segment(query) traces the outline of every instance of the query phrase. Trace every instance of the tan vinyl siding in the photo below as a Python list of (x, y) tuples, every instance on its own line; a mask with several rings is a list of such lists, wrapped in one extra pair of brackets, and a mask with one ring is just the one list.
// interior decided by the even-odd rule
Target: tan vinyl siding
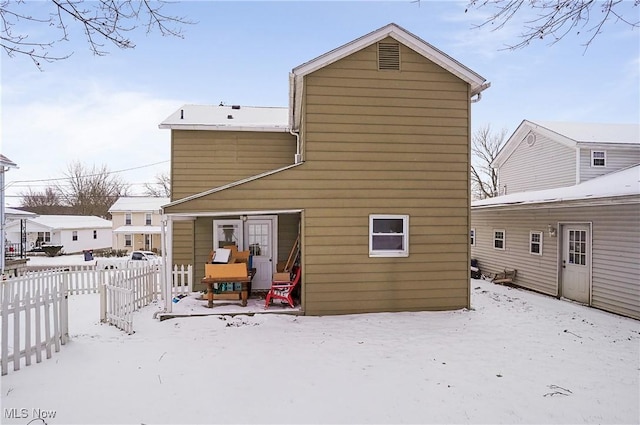
[[(634, 165), (640, 163), (640, 148), (630, 149), (617, 148), (615, 149), (598, 148), (596, 149), (580, 148), (580, 183), (590, 179), (610, 173), (614, 171), (629, 167)], [(592, 150), (606, 152), (606, 158), (605, 167), (591, 167), (591, 154)]]
[[(184, 265), (195, 264), (194, 249), (194, 222), (190, 221), (173, 221), (173, 237), (172, 241), (173, 257), (173, 265)], [(194, 280), (197, 276), (194, 272)]]
[[(401, 71), (377, 71), (376, 45), (372, 45), (305, 77), (302, 136), (305, 163), (297, 167), (169, 208), (169, 212), (303, 209), (303, 288), (305, 313), (312, 315), (380, 311), (438, 310), (469, 307), (469, 225), (469, 89), (466, 83), (406, 47), (401, 45)], [(369, 258), (368, 253), (369, 214), (409, 214), (409, 258)]]
[[(636, 204), (564, 208), (546, 208), (515, 210), (474, 209), (472, 215), (472, 225), (476, 230), (476, 246), (472, 247), (472, 258), (477, 258), (482, 272), (496, 272), (506, 268), (518, 269), (516, 283), (521, 286), (554, 296), (558, 295), (559, 266), (557, 248), (559, 237), (550, 237), (547, 231), (548, 223), (558, 228), (558, 223), (592, 223), (592, 306), (631, 317), (640, 318), (640, 218), (640, 204)], [(528, 237), (531, 230), (543, 231), (543, 256), (528, 254)], [(492, 249), (492, 229), (506, 229), (506, 251)]]
[(507, 194), (568, 186), (576, 184), (576, 153), (574, 149), (538, 134), (533, 146), (528, 145), (525, 137), (509, 157), (499, 169), (499, 183), (500, 193), (504, 194), (505, 184)]
[(282, 167), (293, 163), (296, 150), (296, 139), (291, 134), (283, 132), (252, 132), (172, 130), (172, 200), (180, 199), (222, 185), (264, 172)]

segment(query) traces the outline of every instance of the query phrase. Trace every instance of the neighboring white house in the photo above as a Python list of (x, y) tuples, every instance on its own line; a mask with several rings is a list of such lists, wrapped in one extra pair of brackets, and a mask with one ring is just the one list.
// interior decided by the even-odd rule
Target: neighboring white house
[(110, 207), (109, 211), (112, 215), (113, 235), (112, 248), (117, 249), (125, 249), (129, 251), (137, 250), (158, 251), (161, 246), (161, 206), (169, 203), (171, 198), (163, 197), (121, 197)]
[(553, 296), (566, 298), (612, 312), (640, 319), (640, 126), (623, 124), (536, 123), (524, 121), (506, 143), (493, 165), (498, 169), (502, 191), (506, 188), (507, 195), (471, 202), (471, 252), (483, 272), (495, 273), (506, 269), (517, 269), (515, 284)]
[[(26, 230), (26, 243), (29, 250), (35, 249), (43, 245), (62, 245), (64, 253), (78, 253), (86, 250), (101, 249), (111, 247), (112, 233), (112, 226), (111, 221), (94, 216), (60, 215), (43, 215), (23, 220)], [(12, 243), (19, 243), (21, 239), (20, 221), (16, 221), (6, 225), (7, 239)]]

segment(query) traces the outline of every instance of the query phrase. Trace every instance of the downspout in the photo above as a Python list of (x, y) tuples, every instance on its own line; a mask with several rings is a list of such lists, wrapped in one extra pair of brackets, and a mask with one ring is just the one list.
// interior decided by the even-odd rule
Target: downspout
[(289, 75), (289, 106), (290, 110), (289, 117), (289, 133), (296, 137), (296, 152), (294, 156), (294, 164), (302, 163), (302, 158), (300, 138), (299, 129), (297, 130), (294, 129), (296, 120), (294, 116), (295, 112), (295, 77), (292, 71)]
[(472, 92), (470, 103), (476, 103), (480, 101), (482, 97), (481, 92), (491, 86), (490, 82), (483, 84), (474, 92)]

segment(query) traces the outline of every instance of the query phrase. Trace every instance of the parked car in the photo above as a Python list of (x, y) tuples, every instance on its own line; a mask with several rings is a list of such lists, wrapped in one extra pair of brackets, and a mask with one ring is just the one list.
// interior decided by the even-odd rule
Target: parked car
[(98, 258), (96, 261), (96, 268), (101, 269), (113, 269), (126, 268), (130, 266), (140, 265), (140, 262), (153, 262), (160, 265), (163, 259), (155, 253), (151, 251), (136, 250), (126, 257), (120, 257)]

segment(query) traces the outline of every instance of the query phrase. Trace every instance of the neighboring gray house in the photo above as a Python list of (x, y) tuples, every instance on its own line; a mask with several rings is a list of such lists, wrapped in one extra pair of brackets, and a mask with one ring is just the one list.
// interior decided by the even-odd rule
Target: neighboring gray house
[(506, 143), (493, 165), (498, 169), (501, 190), (507, 195), (472, 202), (471, 225), (472, 258), (478, 259), (482, 272), (494, 273), (506, 269), (518, 269), (515, 284), (550, 295), (570, 299), (612, 312), (640, 319), (640, 125), (552, 123), (523, 122)]

